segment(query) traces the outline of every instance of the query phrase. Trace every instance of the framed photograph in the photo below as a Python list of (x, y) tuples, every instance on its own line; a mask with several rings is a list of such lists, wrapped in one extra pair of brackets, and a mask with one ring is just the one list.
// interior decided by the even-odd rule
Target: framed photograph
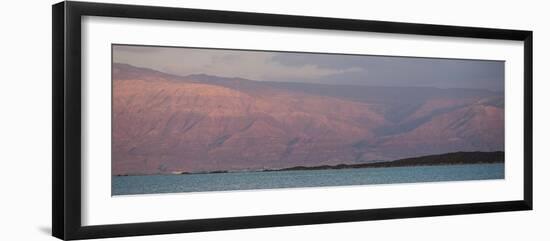
[(329, 223), (524, 210), (532, 210), (532, 32), (528, 31), (238, 12), (78, 2), (53, 4), (53, 235), (61, 239), (80, 239)]

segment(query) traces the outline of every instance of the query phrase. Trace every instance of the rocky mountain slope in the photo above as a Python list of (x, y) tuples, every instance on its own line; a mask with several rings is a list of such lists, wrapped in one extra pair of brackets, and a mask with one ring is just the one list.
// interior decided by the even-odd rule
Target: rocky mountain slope
[(328, 85), (255, 81), (237, 78), (226, 78), (204, 75), (176, 76), (152, 70), (121, 64), (113, 64), (113, 90), (112, 171), (114, 175), (125, 174), (143, 174), (191, 171), (279, 169), (295, 166), (311, 166), (361, 163), (459, 151), (498, 151), (504, 149), (504, 102), (502, 93), (480, 90), (424, 88), (404, 88)]

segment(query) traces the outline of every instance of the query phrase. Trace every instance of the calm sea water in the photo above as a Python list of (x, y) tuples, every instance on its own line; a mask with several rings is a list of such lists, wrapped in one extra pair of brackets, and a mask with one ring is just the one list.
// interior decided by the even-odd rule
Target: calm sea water
[(215, 191), (261, 189), (304, 187), (336, 186), (355, 185), (380, 184), (451, 181), (472, 180), (504, 179), (504, 164), (482, 164), (458, 165), (401, 167), (324, 170), (289, 171), (267, 172), (251, 172), (229, 173), (170, 175), (128, 176), (112, 176), (112, 195), (167, 193)]

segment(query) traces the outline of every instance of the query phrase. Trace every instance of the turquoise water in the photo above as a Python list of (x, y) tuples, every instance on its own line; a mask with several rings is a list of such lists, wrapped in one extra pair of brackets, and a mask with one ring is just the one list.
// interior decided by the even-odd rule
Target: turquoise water
[(473, 180), (504, 179), (504, 163), (496, 164), (480, 164), (456, 165), (399, 167), (347, 169), (264, 172), (217, 173), (209, 174), (161, 175), (135, 176), (112, 176), (112, 195), (168, 193), (215, 191), (262, 189), (308, 187), (336, 186), (357, 185), (428, 182)]

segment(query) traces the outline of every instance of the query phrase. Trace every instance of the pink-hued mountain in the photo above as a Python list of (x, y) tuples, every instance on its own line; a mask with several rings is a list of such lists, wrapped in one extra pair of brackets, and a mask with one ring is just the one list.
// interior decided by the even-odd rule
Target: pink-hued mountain
[(461, 151), (496, 151), (504, 149), (504, 123), (503, 94), (484, 90), (350, 86), (254, 81), (236, 78), (226, 78), (204, 75), (177, 76), (123, 64), (113, 64), (113, 106), (112, 175), (227, 170), (246, 170), (286, 168), (296, 166), (310, 166), (358, 163)]

